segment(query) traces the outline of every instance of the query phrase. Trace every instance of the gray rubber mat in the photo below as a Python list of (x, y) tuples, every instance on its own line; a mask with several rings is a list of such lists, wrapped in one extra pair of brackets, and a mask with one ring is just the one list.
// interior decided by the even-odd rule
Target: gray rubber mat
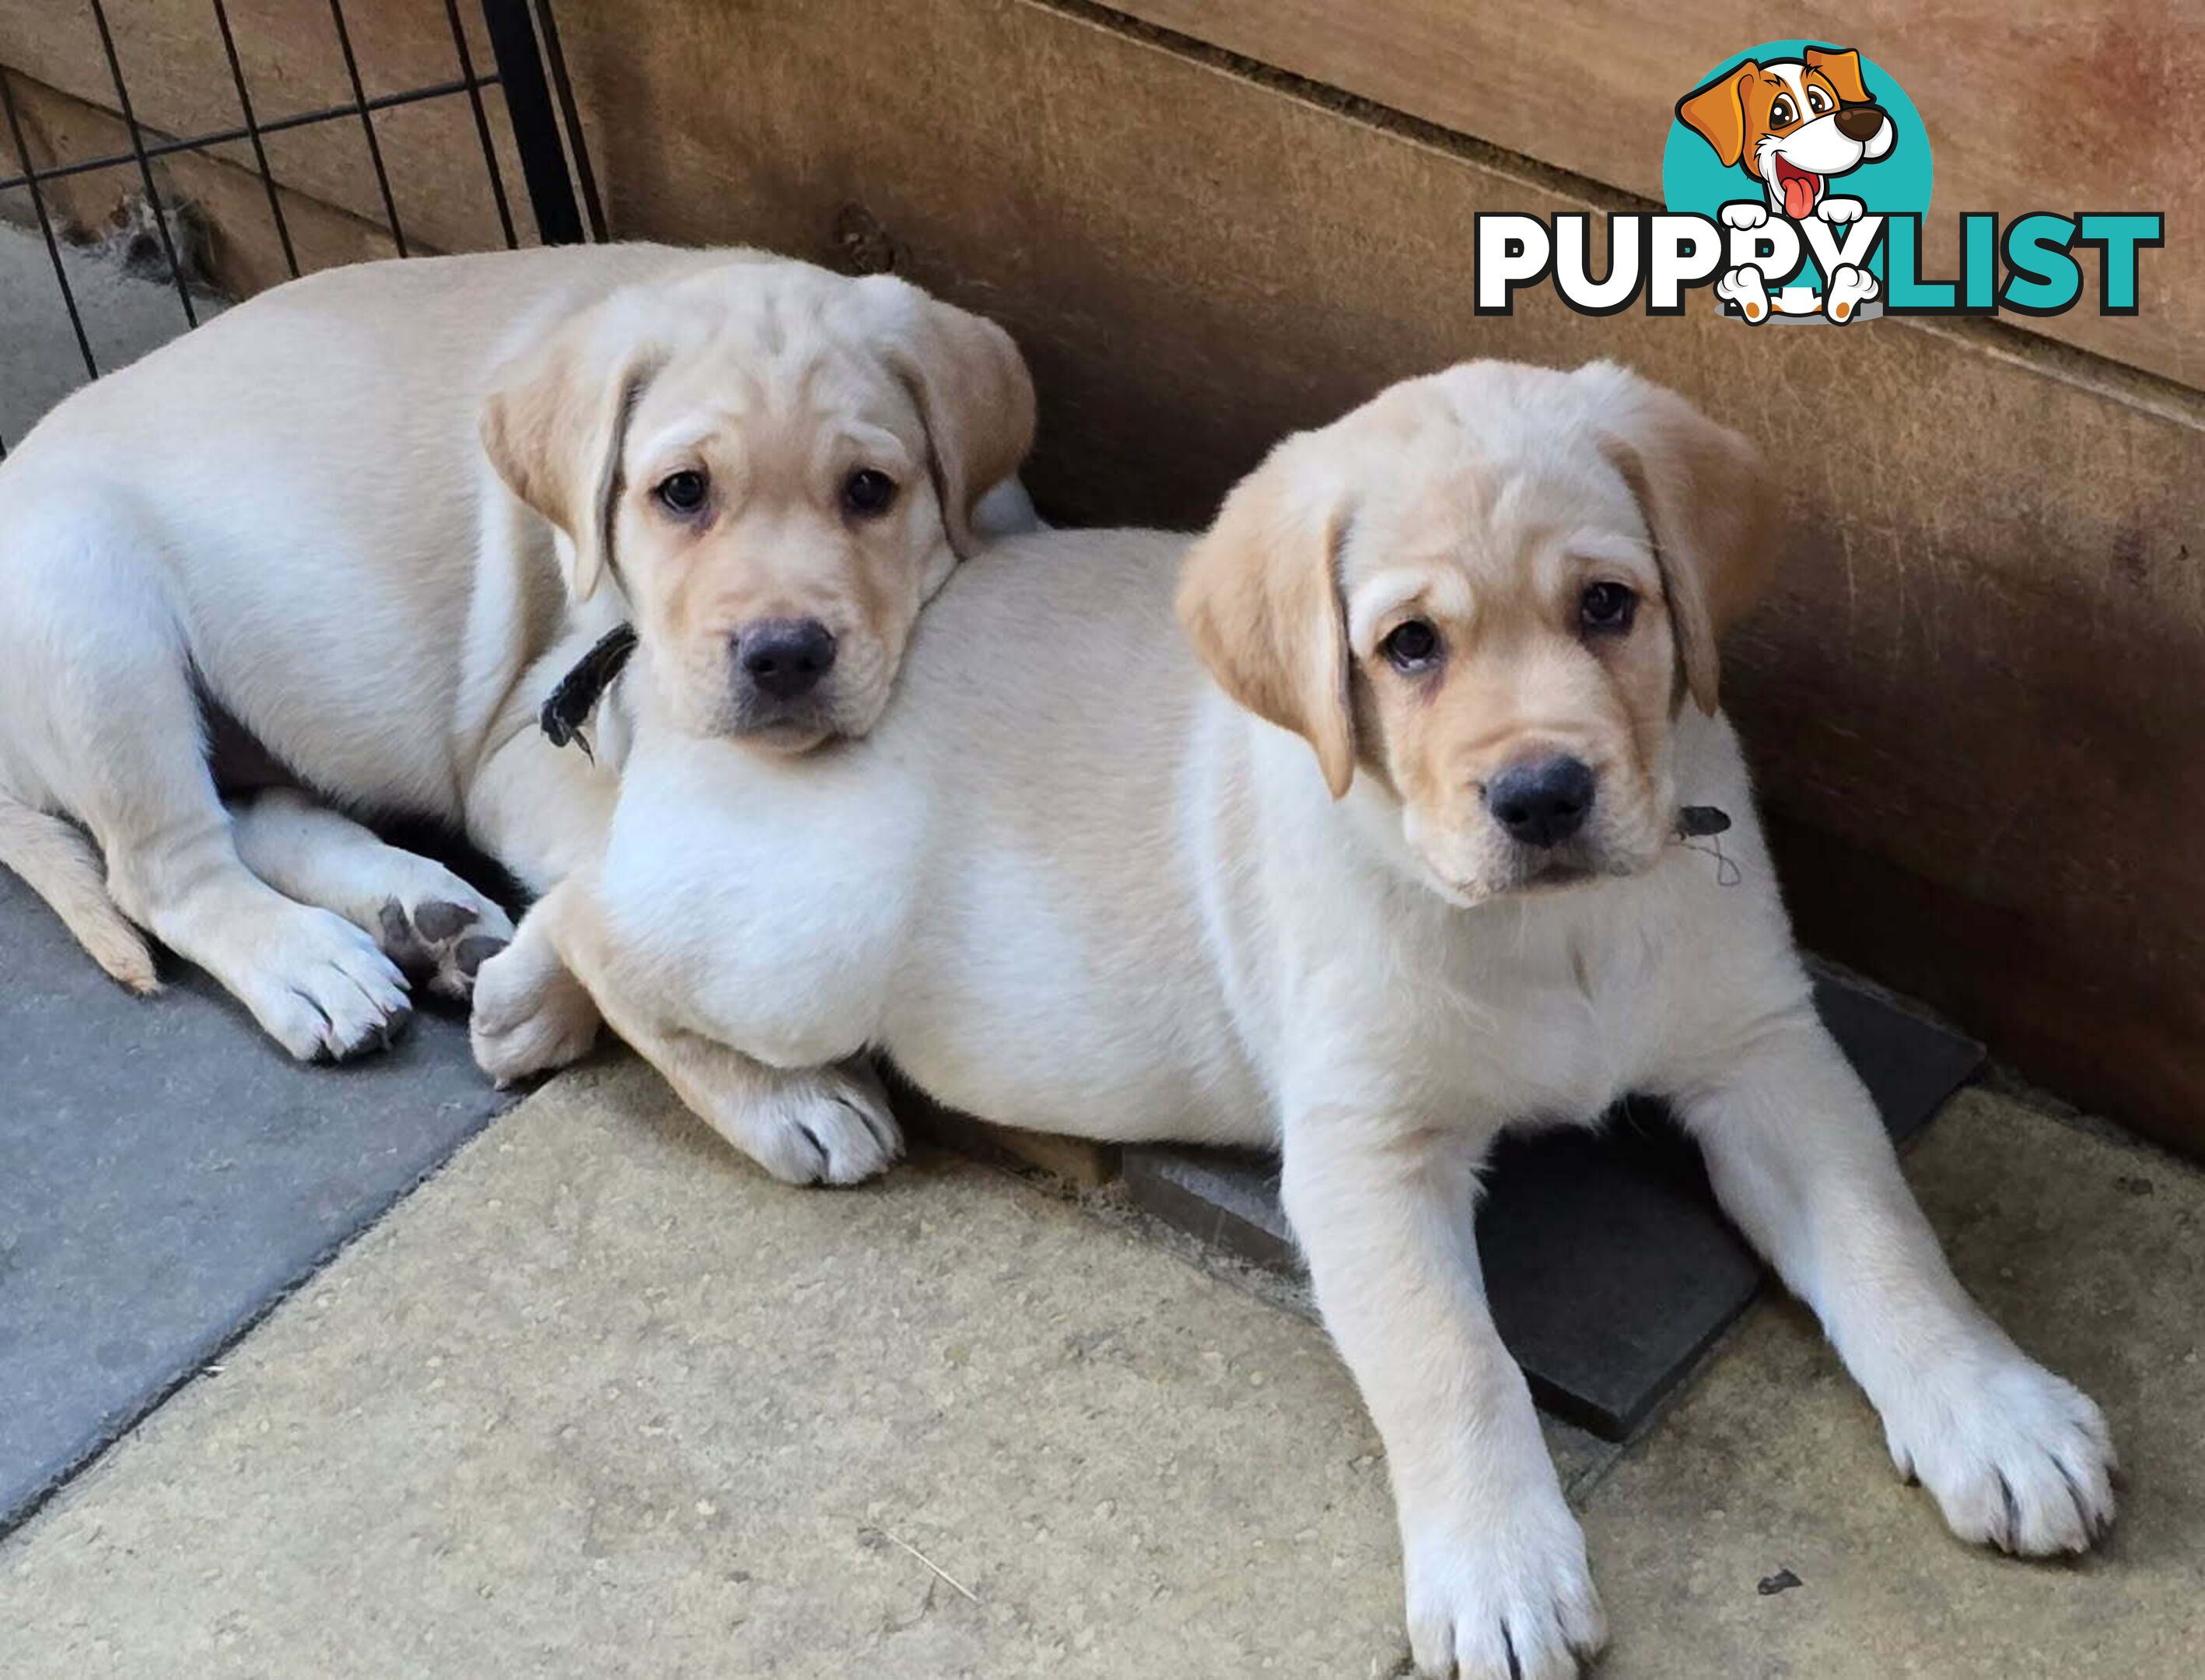
[[(1655, 1103), (1625, 1103), (1600, 1131), (1569, 1130), (1502, 1141), (1488, 1178), (1488, 1194), (1476, 1214), (1481, 1258), (1495, 1322), (1543, 1407), (1607, 1440), (1621, 1440), (1636, 1430), (1763, 1285), (1762, 1264), (1717, 1210), (1697, 1151)], [(1299, 1263), (1277, 1194), (1277, 1163), (1267, 1157), (1164, 1146), (1126, 1149), (1124, 1176), (1135, 1202), (1162, 1219), (1245, 1259), (1278, 1270)], [(1982, 1065), (1982, 1047), (1841, 980), (1825, 977), (1816, 983), (1816, 1005), (1899, 1140), (1912, 1136)]]
[(205, 977), (170, 961), (163, 996), (136, 1000), (107, 980), (20, 880), (0, 870), (0, 1534), (17, 1523), (74, 1468), (104, 1446), (451, 1154), (507, 1103), (472, 1066), (461, 1022), (422, 1013), (389, 1054), (340, 1069), (296, 1065)]

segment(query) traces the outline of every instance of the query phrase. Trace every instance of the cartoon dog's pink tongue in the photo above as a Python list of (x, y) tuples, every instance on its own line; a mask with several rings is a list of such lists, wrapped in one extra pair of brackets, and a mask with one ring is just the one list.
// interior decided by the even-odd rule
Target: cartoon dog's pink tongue
[(1783, 212), (1794, 221), (1805, 219), (1813, 211), (1820, 181), (1819, 176), (1795, 169), (1780, 157), (1775, 162), (1777, 182), (1783, 199)]

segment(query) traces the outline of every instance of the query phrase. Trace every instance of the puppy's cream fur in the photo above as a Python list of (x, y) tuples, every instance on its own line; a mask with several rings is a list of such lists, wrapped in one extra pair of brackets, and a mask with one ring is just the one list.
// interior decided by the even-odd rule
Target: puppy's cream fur
[[(329, 272), (270, 292), (62, 403), (0, 467), (0, 851), (121, 981), (143, 991), (155, 983), (142, 928), (214, 973), (294, 1054), (339, 1057), (379, 1043), (405, 1015), (407, 975), (464, 996), (480, 955), (511, 932), (502, 911), (455, 877), (290, 791), (223, 804), (246, 761), (352, 810), (412, 813), (452, 823), (537, 890), (598, 847), (614, 797), (610, 773), (539, 738), (536, 709), (585, 647), (630, 613), (653, 642), (657, 709), (689, 729), (790, 751), (871, 727), (886, 701), (913, 617), (971, 542), (982, 492), (1014, 471), (1031, 439), (1033, 396), (1021, 359), (1001, 329), (889, 277), (856, 281), (755, 253), (618, 245), (373, 264)], [(800, 718), (760, 716), (740, 692), (728, 641), (750, 619), (815, 617), (836, 639), (835, 666)], [(681, 467), (709, 473), (710, 504), (694, 518), (671, 519), (652, 490)], [(853, 518), (841, 491), (859, 466), (888, 473), (897, 494), (877, 516)]]
[[(1751, 595), (1767, 561), (1750, 452), (1675, 398), (1607, 365), (1563, 374), (1482, 363), (1397, 388), (1331, 428), (1290, 441), (1234, 493), (1206, 538), (1120, 531), (1014, 537), (963, 569), (920, 625), (897, 704), (870, 739), (788, 764), (641, 720), (605, 854), (552, 893), (481, 977), (477, 1046), (491, 1066), (514, 1073), (589, 1018), (588, 989), (705, 1119), (785, 1176), (855, 1176), (863, 1118), (820, 1095), (868, 1050), (882, 1049), (937, 1098), (1001, 1121), (1108, 1139), (1168, 1137), (1281, 1147), (1285, 1197), (1326, 1318), (1385, 1438), (1405, 1547), (1409, 1631), (1423, 1671), (1489, 1680), (1569, 1675), (1603, 1640), (1602, 1611), (1524, 1386), (1489, 1315), (1467, 1218), (1487, 1149), (1507, 1124), (1589, 1121), (1626, 1091), (1665, 1095), (1703, 1145), (1725, 1206), (1822, 1321), (1884, 1421), (1894, 1460), (1928, 1487), (1959, 1535), (2030, 1553), (2081, 1550), (2112, 1515), (2111, 1450), (2096, 1408), (2023, 1355), (1961, 1291), (1905, 1186), (1870, 1100), (1817, 1021), (1780, 904), (1734, 736), (1715, 708), (1717, 634)], [(1600, 804), (1568, 887), (1533, 887), (1476, 797), (1493, 765), (1560, 743), (1600, 767)], [(1705, 852), (1664, 842), (1679, 804), (1721, 806), (1735, 886)], [(1628, 635), (1592, 638), (1578, 617), (1590, 581), (1639, 591)], [(1382, 651), (1388, 627), (1413, 614), (1436, 626), (1445, 659), (1406, 674)], [(818, 1121), (800, 1161), (777, 1107), (794, 1098)], [(1201, 658), (1174, 631), (1174, 592)]]

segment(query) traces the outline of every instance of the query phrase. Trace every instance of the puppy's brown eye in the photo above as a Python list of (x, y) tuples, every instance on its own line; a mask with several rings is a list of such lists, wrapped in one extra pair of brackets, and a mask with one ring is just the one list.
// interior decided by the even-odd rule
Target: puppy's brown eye
[(1769, 120), (1772, 128), (1780, 128), (1791, 125), (1796, 118), (1796, 110), (1788, 96), (1780, 96), (1772, 106)]
[(1404, 673), (1413, 673), (1429, 669), (1439, 661), (1441, 644), (1437, 631), (1427, 621), (1410, 620), (1395, 627), (1382, 641), (1380, 649), (1390, 663)]
[(860, 517), (873, 517), (886, 512), (894, 501), (898, 487), (894, 480), (879, 471), (869, 468), (854, 471), (846, 481), (843, 489), (843, 500), (848, 511)]
[(675, 513), (686, 515), (695, 513), (704, 504), (709, 486), (708, 480), (702, 472), (686, 470), (671, 474), (655, 487), (654, 495), (663, 506)]
[(1629, 631), (1633, 619), (1637, 597), (1634, 592), (1626, 585), (1607, 580), (1588, 585), (1581, 597), (1580, 615), (1582, 626), (1588, 633), (1618, 634)]

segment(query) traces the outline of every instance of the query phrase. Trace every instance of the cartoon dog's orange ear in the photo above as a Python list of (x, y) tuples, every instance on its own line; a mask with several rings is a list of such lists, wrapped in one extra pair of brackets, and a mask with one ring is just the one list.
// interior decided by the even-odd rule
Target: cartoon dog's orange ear
[(1837, 92), (1842, 103), (1863, 104), (1870, 101), (1861, 73), (1859, 56), (1856, 50), (1810, 46), (1804, 49), (1803, 56), (1808, 68), (1822, 71)]
[(1727, 168), (1738, 164), (1744, 152), (1746, 127), (1744, 98), (1744, 87), (1760, 71), (1756, 61), (1746, 60), (1685, 97), (1676, 106), (1677, 118), (1700, 135), (1711, 145)]

